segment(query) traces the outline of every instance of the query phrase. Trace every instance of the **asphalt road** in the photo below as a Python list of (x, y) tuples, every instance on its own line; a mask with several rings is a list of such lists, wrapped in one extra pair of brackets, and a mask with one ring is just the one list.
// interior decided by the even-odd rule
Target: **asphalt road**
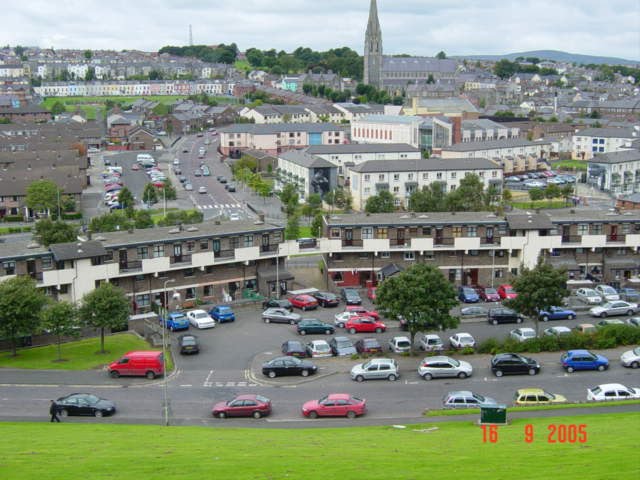
[[(356, 420), (357, 424), (405, 423), (418, 422), (424, 409), (439, 409), (442, 396), (452, 390), (471, 390), (510, 405), (516, 388), (541, 387), (553, 393), (564, 394), (570, 401), (585, 401), (587, 388), (602, 383), (618, 382), (631, 386), (640, 386), (640, 371), (622, 368), (618, 360), (620, 353), (629, 348), (620, 348), (605, 352), (611, 362), (611, 368), (605, 372), (564, 373), (559, 363), (559, 353), (548, 353), (531, 355), (542, 363), (542, 372), (535, 377), (521, 376), (494, 377), (489, 370), (489, 355), (460, 356), (474, 366), (474, 376), (463, 380), (459, 379), (424, 381), (416, 373), (420, 357), (406, 358), (398, 357), (402, 376), (396, 382), (372, 381), (361, 384), (351, 381), (347, 371), (360, 360), (327, 358), (314, 361), (319, 367), (319, 374), (304, 379), (300, 377), (279, 378), (272, 381), (261, 375), (259, 368), (262, 359), (278, 355), (282, 343), (288, 339), (310, 340), (316, 338), (328, 338), (322, 335), (299, 337), (292, 326), (279, 324), (266, 324), (261, 321), (259, 309), (252, 307), (237, 310), (237, 322), (219, 325), (214, 329), (195, 332), (203, 345), (201, 354), (188, 357), (178, 355), (173, 344), (177, 370), (166, 379), (171, 424), (218, 425), (220, 420), (211, 419), (210, 410), (215, 402), (230, 399), (241, 393), (259, 393), (272, 399), (275, 408), (271, 416), (260, 421), (241, 419), (224, 421), (226, 425), (278, 426), (345, 425), (348, 420), (301, 420), (300, 407), (306, 401), (333, 392), (344, 392), (367, 398), (368, 410), (366, 417)], [(77, 391), (89, 391), (115, 401), (119, 412), (112, 418), (99, 421), (134, 423), (162, 423), (163, 378), (152, 381), (136, 378), (112, 379), (103, 371), (75, 372), (32, 372), (1, 370), (0, 375), (0, 420), (30, 420), (45, 419), (48, 409), (48, 400)], [(480, 341), (491, 336), (506, 335), (515, 325), (492, 326), (480, 320), (464, 322), (457, 331), (468, 331)], [(384, 345), (394, 335), (402, 335), (394, 321), (385, 334), (372, 334)], [(333, 308), (305, 314), (328, 320), (341, 309)], [(578, 320), (550, 322), (554, 325), (570, 325), (587, 320), (582, 313)], [(66, 421), (79, 422), (97, 420), (72, 418)], [(453, 332), (445, 331), (440, 333), (444, 340)], [(346, 335), (355, 339), (369, 334)]]

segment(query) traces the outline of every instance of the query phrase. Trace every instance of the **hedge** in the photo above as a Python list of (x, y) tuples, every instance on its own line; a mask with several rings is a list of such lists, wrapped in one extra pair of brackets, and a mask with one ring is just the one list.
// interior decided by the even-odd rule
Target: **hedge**
[(24, 221), (24, 217), (21, 215), (7, 215), (2, 219), (6, 222), (20, 222)]
[(82, 219), (82, 213), (80, 212), (74, 212), (72, 213), (63, 213), (62, 215), (62, 219), (65, 220), (77, 220)]

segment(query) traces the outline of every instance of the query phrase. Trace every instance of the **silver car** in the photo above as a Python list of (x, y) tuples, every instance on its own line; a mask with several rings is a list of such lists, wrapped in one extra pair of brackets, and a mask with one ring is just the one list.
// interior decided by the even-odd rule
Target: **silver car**
[(438, 335), (432, 334), (424, 334), (419, 340), (418, 345), (420, 350), (427, 351), (440, 351), (444, 350), (444, 345), (442, 339)]
[(301, 319), (301, 315), (294, 313), (290, 312), (284, 308), (269, 308), (262, 313), (262, 318), (265, 323), (288, 323), (292, 325), (297, 324)]
[(350, 373), (352, 380), (360, 382), (365, 380), (386, 379), (390, 381), (395, 381), (400, 375), (396, 361), (392, 359), (379, 358), (377, 359), (373, 359), (363, 364), (357, 364), (352, 368)]
[(576, 291), (576, 297), (583, 302), (589, 304), (601, 304), (602, 299), (598, 293), (594, 289), (586, 288), (581, 288)]
[(616, 301), (621, 299), (617, 291), (612, 287), (608, 285), (597, 285), (594, 290), (606, 301)]
[(473, 374), (473, 367), (467, 361), (460, 361), (447, 356), (425, 357), (419, 366), (418, 371), (419, 375), (425, 380), (431, 380), (434, 378), (457, 377), (463, 379)]
[(640, 347), (637, 347), (632, 350), (627, 351), (622, 354), (620, 358), (622, 365), (626, 367), (635, 368), (633, 369), (640, 367)]
[(411, 351), (411, 343), (408, 337), (404, 336), (397, 336), (389, 340), (388, 346), (390, 351), (397, 353), (403, 353)]
[(621, 315), (633, 315), (638, 310), (638, 305), (634, 303), (630, 303), (623, 301), (612, 301), (600, 306), (592, 307), (589, 311), (592, 316), (604, 318), (608, 316)]
[(482, 405), (496, 405), (497, 403), (495, 399), (477, 394), (470, 391), (456, 391), (447, 393), (443, 398), (443, 408), (463, 409), (468, 408), (478, 408)]

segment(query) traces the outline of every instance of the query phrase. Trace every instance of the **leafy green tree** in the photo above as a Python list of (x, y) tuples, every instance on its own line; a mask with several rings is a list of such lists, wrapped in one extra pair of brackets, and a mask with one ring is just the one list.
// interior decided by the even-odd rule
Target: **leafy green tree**
[(104, 282), (96, 289), (84, 295), (79, 310), (79, 317), (88, 326), (100, 329), (101, 343), (100, 353), (105, 353), (104, 342), (105, 329), (111, 329), (122, 328), (127, 322), (130, 311), (129, 301), (126, 296), (123, 290), (114, 286), (110, 283)]
[(437, 59), (442, 60), (446, 59), (447, 57), (446, 53), (443, 51), (441, 51), (437, 53), (436, 56)]
[(513, 195), (510, 189), (504, 189), (502, 193), (502, 199), (504, 204), (511, 202), (513, 198)]
[(555, 198), (559, 198), (562, 194), (561, 190), (559, 186), (555, 184), (549, 184), (544, 191), (545, 197), (550, 201)]
[(10, 339), (13, 357), (17, 356), (17, 338), (34, 333), (39, 327), (41, 322), (40, 312), (48, 300), (42, 290), (36, 288), (35, 281), (27, 276), (18, 276), (0, 283), (0, 337)]
[(72, 224), (59, 220), (53, 221), (49, 219), (43, 219), (35, 223), (35, 234), (41, 244), (45, 246), (60, 243), (66, 243), (75, 241), (77, 237), (77, 228)]
[(67, 111), (66, 110), (65, 104), (59, 101), (56, 101), (52, 106), (50, 111), (52, 115), (59, 115)]
[(158, 191), (157, 195), (158, 199), (167, 200), (175, 200), (177, 197), (177, 192), (170, 179), (167, 178), (164, 182), (164, 187), (156, 187)]
[(566, 286), (567, 275), (565, 269), (556, 269), (541, 258), (533, 269), (523, 268), (512, 284), (518, 294), (516, 298), (505, 301), (505, 305), (534, 320), (536, 325), (536, 333), (539, 334), (539, 311), (549, 311), (552, 306), (561, 306), (565, 297), (569, 295)]
[(78, 323), (78, 313), (75, 305), (69, 302), (63, 301), (52, 301), (41, 312), (42, 327), (47, 330), (52, 334), (56, 336), (57, 350), (58, 356), (57, 360), (62, 362), (61, 348), (62, 336), (79, 336)]
[(571, 198), (574, 194), (574, 186), (571, 184), (565, 184), (561, 189), (561, 195), (564, 199), (566, 204), (570, 203), (569, 202), (569, 198)]
[(450, 310), (458, 304), (454, 286), (447, 280), (439, 269), (433, 266), (425, 264), (417, 264), (383, 281), (379, 286), (376, 293), (376, 305), (388, 318), (403, 318), (407, 320), (412, 346), (414, 342), (415, 336), (418, 332), (425, 332), (433, 330), (455, 328), (459, 323), (459, 319), (450, 315)]
[(136, 229), (143, 229), (150, 228), (154, 227), (154, 223), (150, 213), (147, 211), (141, 210), (135, 212), (134, 220)]
[(319, 194), (313, 193), (315, 194), (310, 194), (302, 208), (302, 214), (309, 219), (317, 214), (321, 210), (322, 204), (322, 198)]
[(495, 63), (494, 70), (494, 74), (498, 76), (499, 78), (504, 79), (511, 77), (517, 70), (517, 64), (506, 59), (503, 59)]
[(295, 185), (291, 183), (286, 183), (279, 194), (280, 199), (284, 206), (287, 216), (291, 216), (297, 211), (299, 203), (299, 195), (297, 189)]
[(299, 238), (300, 232), (299, 215), (291, 215), (288, 219), (287, 224), (285, 230), (285, 238), (288, 240), (294, 240)]
[(118, 202), (122, 205), (125, 212), (128, 218), (133, 218), (134, 214), (134, 210), (135, 202), (134, 197), (131, 191), (126, 187), (125, 187), (120, 190), (118, 197)]
[(134, 227), (134, 222), (130, 219), (127, 216), (122, 210), (117, 210), (97, 217), (93, 217), (90, 222), (89, 227), (90, 231), (95, 233), (102, 232), (109, 232), (127, 230)]
[(76, 202), (74, 197), (70, 195), (63, 195), (61, 198), (61, 205), (62, 211), (66, 213), (71, 212), (75, 212), (76, 210)]
[(368, 213), (390, 213), (395, 211), (395, 198), (392, 193), (387, 190), (382, 190), (376, 195), (369, 197), (366, 202), (365, 207), (365, 211)]
[(481, 179), (476, 174), (470, 174), (461, 179), (458, 188), (448, 195), (447, 200), (448, 210), (453, 211), (481, 211), (485, 208), (486, 202), (486, 196), (484, 192), (484, 185)]
[(446, 211), (447, 205), (446, 183), (442, 182), (434, 182), (430, 184), (423, 186), (423, 188), (412, 193), (409, 199), (409, 210), (416, 212), (437, 212)]
[(323, 214), (321, 213), (317, 213), (314, 217), (314, 218), (311, 224), (311, 235), (316, 238), (320, 238), (322, 236), (323, 226)]
[(96, 79), (95, 70), (95, 68), (93, 67), (88, 67), (87, 72), (84, 79), (86, 81), (92, 81)]
[(542, 200), (544, 197), (544, 190), (540, 188), (531, 188), (533, 189), (529, 190), (528, 194), (533, 206), (534, 202), (537, 201)]
[(152, 205), (158, 202), (158, 197), (156, 188), (150, 183), (149, 183), (144, 186), (142, 201), (148, 205)]
[(84, 55), (85, 59), (90, 60), (92, 58), (93, 54), (91, 50), (88, 49), (84, 51)]
[(37, 180), (31, 183), (27, 188), (27, 193), (25, 202), (27, 206), (37, 212), (42, 211), (50, 212), (56, 209), (61, 193), (55, 182), (46, 179), (44, 180)]

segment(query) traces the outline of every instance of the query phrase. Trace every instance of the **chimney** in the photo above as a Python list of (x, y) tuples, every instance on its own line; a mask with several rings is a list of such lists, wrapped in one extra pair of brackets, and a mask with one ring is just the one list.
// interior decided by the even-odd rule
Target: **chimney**
[(452, 117), (451, 120), (453, 125), (452, 134), (452, 143), (454, 144), (458, 144), (462, 142), (462, 131), (461, 126), (462, 118), (458, 116), (454, 117)]

